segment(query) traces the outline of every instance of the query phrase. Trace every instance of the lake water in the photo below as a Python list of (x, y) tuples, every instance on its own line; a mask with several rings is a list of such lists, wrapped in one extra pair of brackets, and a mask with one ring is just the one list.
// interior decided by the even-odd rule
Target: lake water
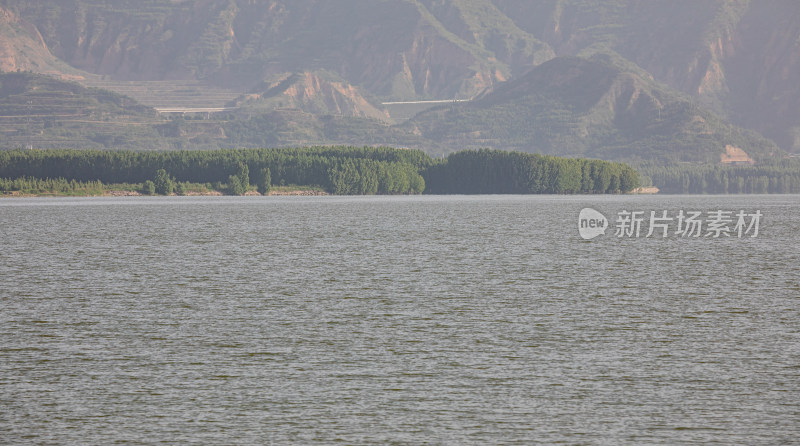
[[(424, 196), (420, 197), (281, 197), (49, 198), (0, 200), (0, 444), (67, 444), (151, 443), (190, 444), (789, 444), (800, 437), (800, 196)], [(706, 237), (615, 237), (614, 222), (620, 211), (761, 211), (758, 236)], [(605, 235), (586, 242), (578, 235), (578, 214), (585, 207), (595, 208), (612, 221)]]

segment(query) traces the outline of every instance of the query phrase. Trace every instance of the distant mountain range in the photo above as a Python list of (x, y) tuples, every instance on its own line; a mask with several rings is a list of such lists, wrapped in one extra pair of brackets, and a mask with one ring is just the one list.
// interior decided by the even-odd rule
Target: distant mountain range
[[(101, 119), (79, 119), (44, 107), (30, 77), (14, 91), (3, 76), (0, 123), (6, 146), (192, 148), (326, 144), (386, 145), (421, 148), (433, 154), (480, 147), (630, 161), (717, 163), (734, 159), (756, 162), (800, 152), (800, 3), (793, 0), (697, 0), (688, 2), (637, 0), (385, 0), (0, 0), (0, 71), (29, 71), (115, 91), (120, 111), (105, 113)], [(234, 109), (222, 115), (188, 114), (187, 119), (167, 120), (149, 107), (224, 107)], [(81, 90), (48, 82), (47, 89), (95, 99), (109, 95), (98, 90)]]

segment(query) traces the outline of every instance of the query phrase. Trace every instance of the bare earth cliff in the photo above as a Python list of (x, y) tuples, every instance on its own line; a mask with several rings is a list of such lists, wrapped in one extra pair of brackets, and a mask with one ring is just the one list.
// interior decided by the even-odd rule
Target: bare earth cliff
[[(605, 56), (618, 68), (667, 88), (732, 124), (757, 131), (791, 153), (800, 150), (800, 5), (794, 1), (701, 0), (689, 2), (555, 0), (531, 2), (508, 0), (424, 0), (325, 2), (310, 0), (200, 0), (196, 1), (0, 0), (0, 68), (4, 71), (29, 70), (90, 83), (102, 79), (110, 82), (141, 81), (197, 82), (230, 92), (229, 105), (255, 112), (295, 109), (315, 116), (330, 115), (370, 119), (396, 124), (382, 102), (482, 98), (555, 58)], [(514, 146), (493, 140), (492, 147)]]

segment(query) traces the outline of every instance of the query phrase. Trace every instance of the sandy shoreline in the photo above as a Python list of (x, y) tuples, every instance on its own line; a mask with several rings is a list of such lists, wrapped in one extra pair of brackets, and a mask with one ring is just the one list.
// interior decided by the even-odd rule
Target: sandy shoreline
[(640, 187), (635, 189), (630, 192), (632, 194), (658, 194), (660, 190), (656, 187), (650, 186), (652, 187)]

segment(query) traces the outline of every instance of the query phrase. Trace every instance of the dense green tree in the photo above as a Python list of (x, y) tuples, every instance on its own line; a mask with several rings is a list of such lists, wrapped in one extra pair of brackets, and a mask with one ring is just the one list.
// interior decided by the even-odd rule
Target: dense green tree
[(230, 175), (228, 179), (227, 187), (228, 191), (231, 195), (244, 195), (247, 191), (242, 181), (240, 176), (236, 175)]
[(328, 174), (332, 192), (338, 195), (349, 195), (357, 193), (360, 179), (360, 175), (356, 166), (350, 161), (342, 163), (340, 166), (331, 167)]
[(235, 195), (244, 195), (247, 191), (249, 187), (249, 169), (246, 163), (239, 163), (237, 173), (235, 174), (229, 175), (227, 187), (230, 194)]
[(166, 171), (165, 169), (160, 169), (156, 171), (155, 179), (154, 177), (153, 181), (156, 193), (162, 195), (170, 195), (173, 193), (175, 185), (173, 180)]
[(246, 190), (250, 187), (249, 169), (248, 165), (244, 162), (239, 162), (239, 169), (237, 175), (238, 176), (242, 186)]
[(262, 195), (266, 195), (270, 192), (271, 186), (271, 174), (270, 169), (265, 167), (260, 170), (259, 176), (257, 184), (258, 190)]

